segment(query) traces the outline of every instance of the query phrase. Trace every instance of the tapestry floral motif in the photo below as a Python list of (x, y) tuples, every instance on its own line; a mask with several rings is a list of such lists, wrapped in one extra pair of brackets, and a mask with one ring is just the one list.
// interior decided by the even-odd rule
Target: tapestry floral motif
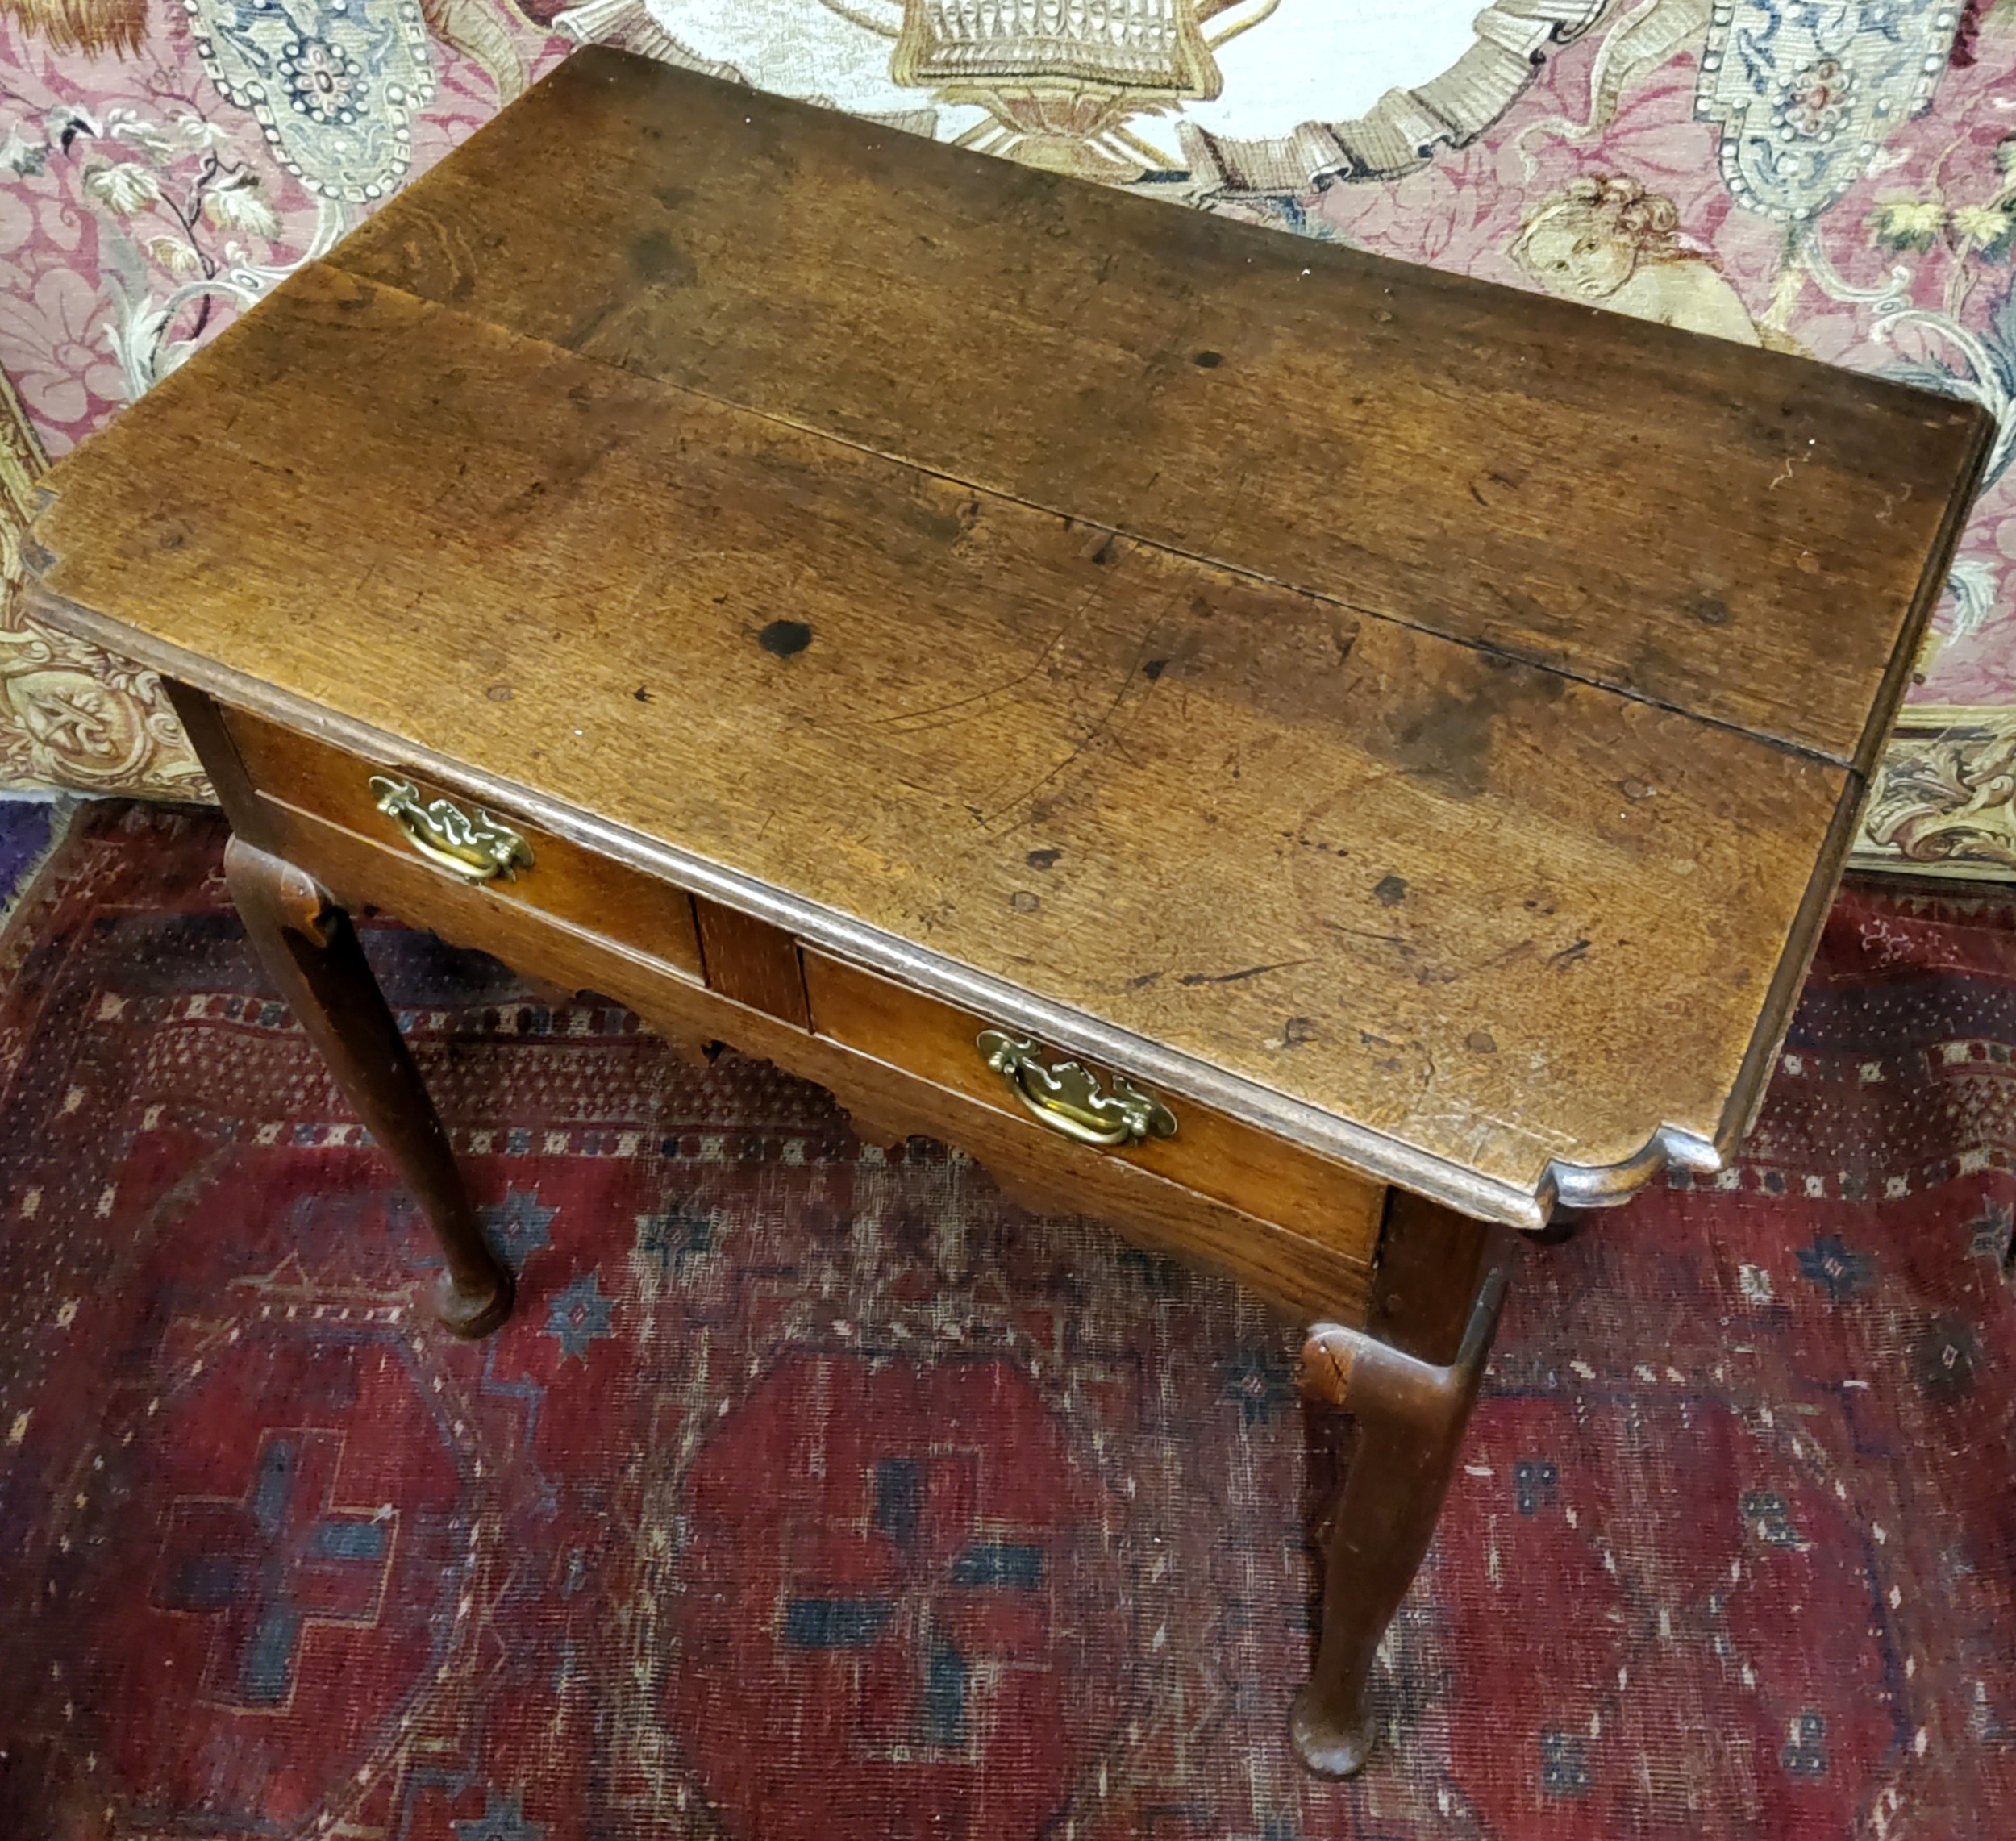
[(195, 48), (217, 90), (234, 105), (251, 112), (281, 167), (314, 194), (362, 206), (397, 190), (412, 160), (411, 115), (434, 98), (433, 59), (418, 0), (183, 0), (192, 23)]
[(513, 26), (478, 0), (436, 0), (439, 43), (430, 44), (419, 7), (374, 0), (250, 0), (212, 10), (217, 38), (178, 12), (147, 17), (132, 33), (110, 7), (78, 14), (85, 43), (60, 48), (33, 6), (0, 14), (0, 363), (12, 388), (0, 402), (5, 490), (0, 510), (0, 782), (204, 798), (209, 791), (154, 676), (27, 618), (17, 603), (19, 533), (32, 510), (35, 474), (169, 372), (201, 343), (360, 219), (367, 206), (461, 139), (526, 81), (527, 54), (550, 49), (545, 34)]
[(0, 357), (47, 452), (56, 458), (180, 362), (188, 352), (362, 219), (366, 206), (462, 139), (524, 82), (525, 63), (510, 31), (496, 20), (502, 50), (474, 33), (458, 36), (485, 45), (483, 59), (428, 40), (417, 0), (185, 0), (191, 12), (160, 15), (132, 57), (59, 52), (28, 23), (34, 12), (0, 18)]
[(2005, 877), (2016, 874), (2016, 710), (1986, 706), (1926, 713), (1909, 710), (1893, 737), (1865, 812), (1863, 836), (1869, 852), (1892, 852), (1902, 864), (1949, 874)]
[(1929, 105), (1951, 52), (1961, 12), (1960, 0), (1874, 0), (1860, 6), (1818, 6), (1804, 0), (1717, 0), (1702, 58), (1696, 111), (1722, 128), (1718, 158), (1726, 183), (1739, 202), (1775, 219), (1806, 220), (1826, 210), (1865, 171), (1897, 125)]

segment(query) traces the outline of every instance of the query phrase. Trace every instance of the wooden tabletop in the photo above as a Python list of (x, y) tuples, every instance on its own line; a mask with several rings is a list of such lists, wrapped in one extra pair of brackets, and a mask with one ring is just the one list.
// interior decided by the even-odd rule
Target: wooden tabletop
[(42, 520), (44, 614), (232, 701), (402, 754), (588, 843), (796, 927), (806, 935), (1475, 1213), (1531, 1225), (1554, 1197), (1601, 1200), (1679, 1160), (1718, 1168), (1756, 1102), (1993, 428), (1973, 405), (1076, 183), (606, 51), (585, 51), (54, 470)]

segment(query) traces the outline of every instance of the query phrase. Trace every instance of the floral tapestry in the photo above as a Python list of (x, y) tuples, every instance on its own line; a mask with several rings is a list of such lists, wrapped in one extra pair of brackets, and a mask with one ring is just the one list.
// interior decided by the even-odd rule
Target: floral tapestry
[[(0, 357), (15, 399), (0, 406), (0, 519), (18, 528), (41, 456), (65, 452), (581, 42), (605, 41), (981, 149), (1203, 209), (1972, 397), (2001, 417), (2004, 430), (1864, 830), (1864, 859), (2016, 872), (2016, 3), (1949, 0), (0, 0)], [(202, 786), (151, 678), (7, 614), (0, 628), (0, 778), (190, 796)], [(18, 573), (18, 538), (0, 556)]]

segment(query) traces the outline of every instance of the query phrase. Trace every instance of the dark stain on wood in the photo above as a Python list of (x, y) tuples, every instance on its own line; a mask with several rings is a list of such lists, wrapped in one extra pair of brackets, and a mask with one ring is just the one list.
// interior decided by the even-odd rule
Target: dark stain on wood
[(631, 265), (639, 279), (653, 287), (690, 288), (697, 284), (699, 273), (692, 258), (664, 231), (653, 231), (635, 238), (631, 244)]
[(780, 658), (792, 656), (806, 649), (813, 639), (813, 628), (805, 622), (781, 618), (767, 624), (757, 635), (759, 644), (767, 652)]
[(1487, 669), (1470, 675), (1466, 689), (1434, 689), (1397, 707), (1389, 728), (1393, 758), (1404, 770), (1461, 801), (1475, 801), (1491, 789), (1494, 743), (1502, 727), (1529, 728), (1537, 710), (1560, 701), (1567, 686), (1562, 677), (1487, 654)]

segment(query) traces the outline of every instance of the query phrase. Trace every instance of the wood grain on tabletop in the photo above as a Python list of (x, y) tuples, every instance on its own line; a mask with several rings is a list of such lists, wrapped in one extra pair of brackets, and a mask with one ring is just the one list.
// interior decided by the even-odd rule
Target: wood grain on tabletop
[(1727, 1139), (1731, 1103), (1803, 901), (1852, 801), (1853, 776), (1830, 761), (977, 490), (588, 360), (334, 269), (310, 267), (141, 401), (51, 479), (60, 496), (38, 524), (48, 588), (174, 648), (739, 871), (1531, 1195), (1552, 1158), (1605, 1165), (1632, 1156), (1660, 1124)]
[(622, 366), (750, 406), (1035, 502), (1869, 768), (1910, 660), (1914, 606), (1991, 423), (1981, 408), (1816, 364), (1347, 250), (1032, 170), (608, 50), (585, 50), (339, 248), (342, 266)]

